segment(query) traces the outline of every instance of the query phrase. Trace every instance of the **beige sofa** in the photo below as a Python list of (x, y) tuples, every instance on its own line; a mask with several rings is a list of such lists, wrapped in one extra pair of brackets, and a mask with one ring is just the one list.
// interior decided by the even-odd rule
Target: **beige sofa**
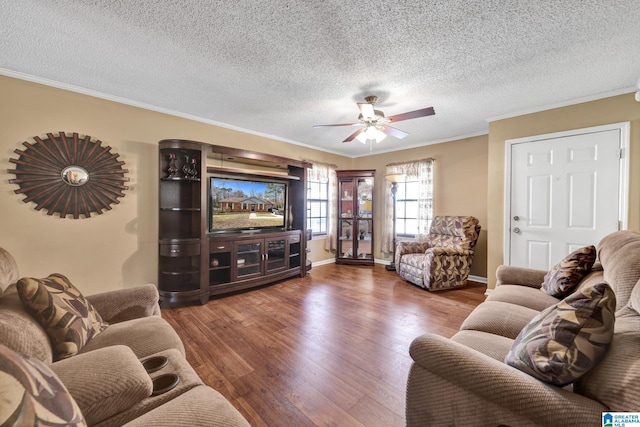
[(406, 411), (407, 426), (495, 426), (499, 425), (520, 426), (602, 426), (602, 413), (608, 411), (640, 411), (640, 244), (640, 234), (623, 230), (607, 236), (598, 245), (598, 260), (589, 274), (581, 280), (574, 292), (579, 292), (602, 282), (607, 282), (615, 294), (615, 324), (611, 343), (603, 359), (575, 382), (564, 387), (549, 384), (503, 362), (520, 331), (539, 313), (560, 301), (539, 289), (547, 272), (502, 265), (497, 271), (497, 286), (463, 323), (459, 331), (450, 339), (428, 334), (416, 338), (409, 347), (413, 363), (408, 377)]
[[(157, 290), (154, 285), (149, 285), (88, 296), (86, 298), (109, 325), (104, 330), (90, 339), (75, 355), (56, 361), (51, 342), (45, 330), (26, 309), (16, 290), (18, 273), (15, 261), (8, 252), (0, 249), (0, 293), (0, 329), (0, 425), (27, 425), (58, 418), (49, 425), (150, 426), (248, 426), (247, 420), (218, 392), (204, 384), (186, 360), (184, 346), (174, 330), (160, 315)], [(167, 365), (149, 374), (140, 361), (162, 355)], [(159, 388), (175, 383), (177, 377), (177, 386), (158, 395)], [(15, 380), (26, 376), (30, 377), (21, 383)], [(74, 409), (82, 414), (69, 415)], [(161, 385), (162, 379), (169, 379)]]

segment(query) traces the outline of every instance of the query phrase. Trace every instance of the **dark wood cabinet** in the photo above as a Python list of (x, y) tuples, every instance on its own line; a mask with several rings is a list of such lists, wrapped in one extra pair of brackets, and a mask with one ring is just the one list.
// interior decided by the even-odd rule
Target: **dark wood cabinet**
[(304, 259), (303, 254), (300, 250), (302, 232), (298, 230), (287, 230), (285, 231), (271, 231), (254, 234), (209, 235), (209, 295), (217, 295), (270, 283), (282, 279), (298, 275), (304, 276), (307, 270), (300, 268)]
[(374, 237), (373, 218), (373, 202), (375, 170), (343, 170), (337, 171), (338, 185), (338, 207), (337, 211), (338, 237), (338, 247), (336, 257), (336, 264), (353, 264), (374, 265), (373, 250)]
[[(262, 285), (293, 276), (304, 276), (307, 270), (305, 229), (306, 221), (306, 169), (311, 165), (304, 162), (261, 153), (187, 140), (162, 140), (159, 144), (159, 239), (158, 286), (161, 301), (171, 305), (198, 301), (203, 305), (212, 296)], [(211, 219), (209, 177), (216, 174), (250, 179), (275, 178), (287, 183), (287, 219), (285, 227), (247, 233), (236, 232), (218, 233), (208, 230)]]

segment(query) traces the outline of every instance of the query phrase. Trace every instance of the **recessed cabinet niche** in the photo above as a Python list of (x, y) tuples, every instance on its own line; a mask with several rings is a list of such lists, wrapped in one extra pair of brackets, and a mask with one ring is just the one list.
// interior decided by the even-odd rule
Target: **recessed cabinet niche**
[[(308, 163), (266, 154), (186, 140), (162, 140), (159, 144), (159, 248), (158, 287), (161, 301), (169, 305), (197, 301), (204, 305), (211, 296), (251, 288), (295, 276), (303, 277), (309, 268), (306, 258), (306, 241), (302, 232), (306, 223), (306, 171)], [(277, 188), (286, 188), (286, 194), (278, 194), (277, 200), (287, 205), (277, 206), (270, 194), (243, 198), (238, 189), (219, 200), (212, 195), (211, 177), (229, 178), (230, 182), (271, 182), (284, 183)], [(220, 214), (223, 221), (236, 215), (254, 218), (265, 217), (279, 218), (280, 226), (263, 229), (221, 232), (210, 229), (213, 214)]]

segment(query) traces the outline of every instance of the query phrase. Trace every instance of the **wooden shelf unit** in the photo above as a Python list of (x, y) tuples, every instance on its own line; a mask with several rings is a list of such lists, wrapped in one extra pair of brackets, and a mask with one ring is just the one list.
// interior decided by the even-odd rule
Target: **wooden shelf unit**
[[(206, 303), (210, 297), (263, 285), (294, 276), (304, 277), (309, 268), (306, 256), (306, 195), (307, 191), (306, 169), (311, 165), (305, 162), (262, 153), (188, 140), (171, 139), (159, 141), (159, 243), (158, 286), (161, 302), (170, 305), (194, 302)], [(209, 233), (209, 177), (215, 174), (232, 175), (247, 178), (277, 178), (286, 181), (288, 186), (288, 215), (287, 228), (250, 233)]]

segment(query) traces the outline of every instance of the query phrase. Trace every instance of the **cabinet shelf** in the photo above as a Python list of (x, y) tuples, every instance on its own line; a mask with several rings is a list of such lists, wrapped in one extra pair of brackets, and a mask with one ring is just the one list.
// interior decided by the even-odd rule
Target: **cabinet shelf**
[(241, 264), (238, 264), (238, 270), (240, 270), (250, 268), (257, 266), (260, 266), (260, 263), (245, 263)]
[(164, 177), (160, 178), (162, 182), (163, 181), (173, 181), (192, 182), (201, 182), (201, 178), (189, 178), (177, 176), (178, 177)]
[(169, 211), (176, 212), (183, 211), (194, 212), (198, 212), (202, 210), (198, 207), (164, 207), (160, 208), (160, 211)]
[(174, 276), (181, 275), (187, 275), (198, 274), (201, 272), (198, 270), (188, 270), (190, 271), (184, 270), (186, 271), (161, 271), (162, 274), (169, 275), (176, 275)]
[(249, 169), (233, 168), (223, 167), (207, 166), (207, 172), (212, 173), (222, 173), (236, 175), (243, 175), (258, 176), (263, 177), (265, 176), (275, 178), (280, 178), (290, 180), (300, 180), (300, 177), (276, 172), (264, 171)]
[(200, 239), (198, 238), (186, 237), (184, 238), (160, 238), (159, 241), (160, 244), (170, 244), (189, 243), (199, 243)]

